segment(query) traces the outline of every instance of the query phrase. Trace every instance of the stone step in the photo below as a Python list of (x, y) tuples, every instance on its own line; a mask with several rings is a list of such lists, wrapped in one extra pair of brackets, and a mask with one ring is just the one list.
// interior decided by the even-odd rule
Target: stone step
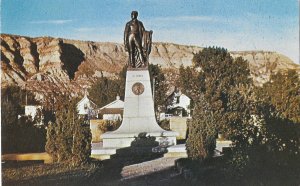
[(187, 158), (188, 156), (186, 152), (169, 152), (165, 154), (164, 153), (164, 157), (177, 157), (175, 158), (179, 157), (183, 158)]
[(110, 156), (116, 154), (116, 152), (117, 148), (107, 148), (99, 147), (96, 149), (92, 149), (91, 152), (91, 157), (97, 159), (101, 160), (110, 159)]
[(101, 160), (110, 159), (110, 156), (116, 154), (116, 152), (117, 148), (105, 148), (103, 147), (103, 143), (101, 142), (99, 143), (92, 143), (91, 157), (97, 159)]
[(222, 153), (223, 153), (223, 151), (224, 149), (222, 148), (226, 148), (231, 147), (233, 142), (230, 140), (223, 140), (217, 139), (216, 142), (216, 150), (217, 150)]
[(180, 145), (176, 145), (168, 147), (167, 150), (168, 151), (165, 155), (164, 153), (164, 157), (185, 157), (183, 158), (187, 157), (186, 147), (185, 144), (178, 144)]

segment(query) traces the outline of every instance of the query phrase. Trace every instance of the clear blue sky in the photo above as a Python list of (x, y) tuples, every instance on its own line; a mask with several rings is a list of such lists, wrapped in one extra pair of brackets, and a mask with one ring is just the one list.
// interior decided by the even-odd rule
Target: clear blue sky
[(133, 9), (139, 11), (139, 19), (143, 22), (146, 29), (154, 31), (153, 40), (159, 41), (201, 46), (221, 46), (231, 50), (264, 50), (277, 51), (286, 55), (299, 64), (299, 0), (186, 0), (117, 0), (2, 0), (1, 5), (1, 33), (22, 35), (34, 37), (41, 36), (47, 36), (96, 41), (101, 41), (122, 42), (125, 23), (130, 20), (130, 14)]

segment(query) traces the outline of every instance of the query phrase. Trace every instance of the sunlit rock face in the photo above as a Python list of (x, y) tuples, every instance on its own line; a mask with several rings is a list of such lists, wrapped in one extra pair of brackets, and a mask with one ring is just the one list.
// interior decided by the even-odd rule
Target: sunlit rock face
[[(122, 44), (117, 43), (82, 41), (57, 38), (45, 37), (32, 38), (12, 35), (1, 34), (1, 74), (2, 86), (6, 86), (12, 84), (24, 87), (44, 97), (55, 93), (69, 93), (74, 96), (82, 95), (85, 89), (91, 85), (97, 78), (103, 76), (112, 78), (116, 77), (126, 63), (129, 55), (126, 53)], [(181, 65), (186, 66), (191, 66), (194, 54), (202, 50), (202, 47), (181, 45), (169, 43), (154, 43), (150, 57), (150, 63), (160, 65), (164, 70), (167, 75), (167, 79), (171, 88), (178, 76), (178, 69)], [(271, 73), (291, 69), (295, 69), (300, 73), (300, 66), (294, 63), (287, 57), (276, 52), (258, 51), (242, 51), (238, 52), (230, 51), (231, 55), (235, 58), (240, 56), (247, 60), (251, 71), (251, 75), (254, 79), (255, 84), (260, 85), (268, 80)]]

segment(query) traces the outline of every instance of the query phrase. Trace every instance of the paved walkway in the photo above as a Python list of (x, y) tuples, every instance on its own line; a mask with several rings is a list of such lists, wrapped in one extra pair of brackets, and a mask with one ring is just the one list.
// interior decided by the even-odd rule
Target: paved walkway
[(163, 171), (167, 169), (173, 169), (175, 164), (175, 160), (180, 158), (166, 158), (162, 157), (162, 158), (157, 159), (140, 163), (127, 166), (125, 166), (122, 170), (121, 174), (122, 178), (121, 180), (131, 179), (134, 178), (142, 176), (144, 176), (155, 173), (156, 172)]
[[(159, 157), (159, 154), (157, 158), (153, 157), (153, 159), (144, 157), (149, 160), (138, 159), (142, 157), (134, 158), (135, 154), (134, 154), (123, 157), (122, 156), (110, 157), (112, 158), (104, 161), (104, 169), (105, 171), (98, 174), (96, 173), (93, 177), (93, 179), (98, 180), (94, 182), (101, 182), (102, 185), (138, 185), (140, 186), (147, 185), (185, 185), (182, 183), (182, 179), (178, 172), (175, 168), (175, 161), (181, 157)], [(96, 150), (102, 147), (102, 143), (92, 143), (92, 149)]]
[(182, 186), (186, 185), (186, 184), (174, 167), (176, 158), (170, 158), (164, 157), (157, 159), (140, 163), (127, 166), (123, 167), (121, 174), (122, 178), (120, 180), (119, 185), (137, 186), (175, 186), (179, 185)]

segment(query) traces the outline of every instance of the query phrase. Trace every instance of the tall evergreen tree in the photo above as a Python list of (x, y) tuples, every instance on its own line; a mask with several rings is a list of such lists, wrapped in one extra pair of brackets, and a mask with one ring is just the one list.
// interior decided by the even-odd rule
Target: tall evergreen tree
[(46, 150), (52, 157), (54, 161), (59, 162), (71, 162), (75, 165), (80, 165), (78, 164), (84, 163), (88, 160), (91, 148), (90, 149), (91, 138), (90, 129), (84, 124), (84, 120), (78, 116), (77, 111), (76, 103), (78, 102), (78, 99), (73, 99), (70, 101), (65, 101), (69, 99), (68, 96), (57, 97), (59, 105), (56, 105), (55, 118), (56, 116), (55, 122), (48, 125), (47, 133), (47, 137)]
[(88, 121), (84, 122), (83, 119), (80, 119), (75, 122), (73, 138), (72, 155), (72, 161), (73, 165), (79, 165), (87, 163), (91, 154), (91, 142), (92, 138), (90, 129)]
[(216, 144), (215, 139), (215, 135), (217, 131), (216, 123), (215, 119), (213, 115), (214, 113), (209, 110), (209, 106), (207, 102), (204, 98), (204, 96), (200, 96), (198, 101), (195, 107), (194, 112), (193, 118), (195, 118), (188, 123), (188, 132), (189, 136), (186, 143), (187, 153), (189, 158), (196, 160), (203, 160), (212, 157), (215, 147)]

